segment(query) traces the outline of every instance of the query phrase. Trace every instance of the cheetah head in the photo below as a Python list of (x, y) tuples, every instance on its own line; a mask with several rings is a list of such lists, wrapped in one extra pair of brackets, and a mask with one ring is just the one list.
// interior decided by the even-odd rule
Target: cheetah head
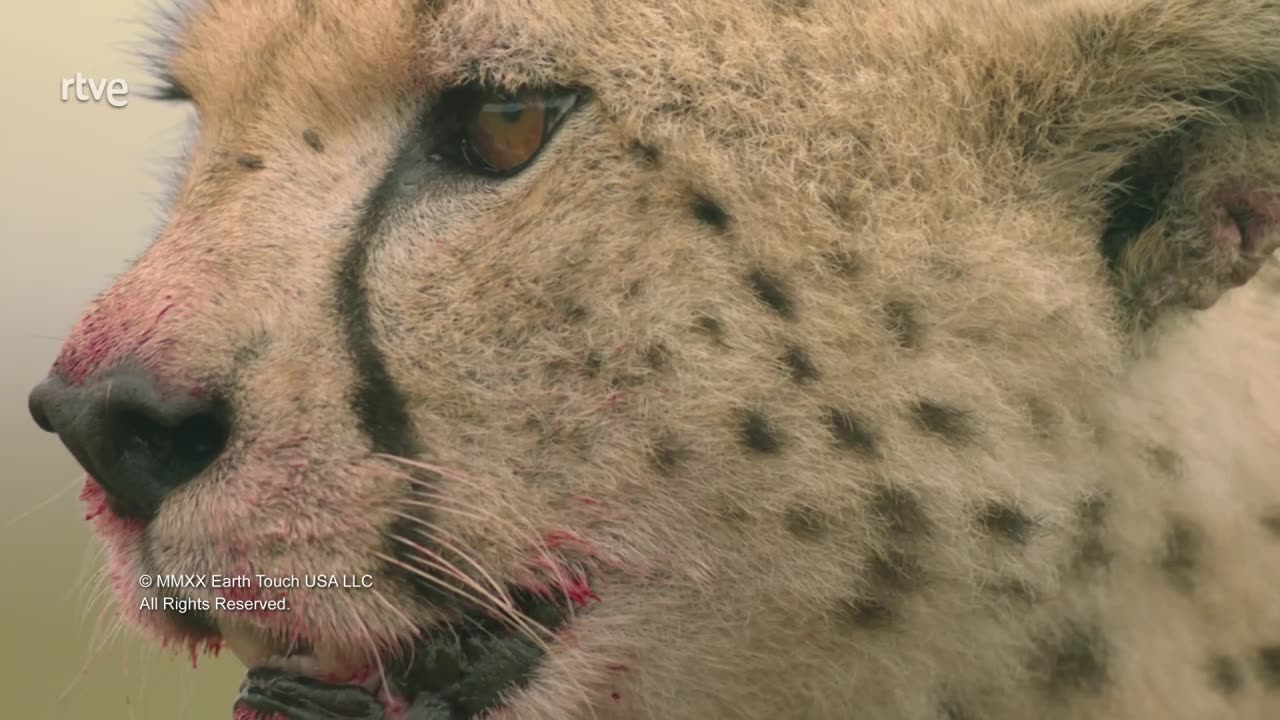
[[(234, 651), (251, 669), (235, 710), (240, 718), (848, 717), (950, 659), (996, 657), (996, 628), (1017, 625), (1017, 609), (963, 600), (1005, 578), (1050, 588), (1067, 553), (1069, 510), (1101, 489), (1103, 402), (1159, 333), (1254, 277), (1277, 244), (1280, 130), (1267, 122), (1280, 98), (1280, 20), (1264, 1), (1059, 3), (515, 0), (203, 0), (172, 14), (154, 51), (171, 95), (193, 104), (196, 126), (163, 228), (148, 251), (89, 307), (30, 401), (36, 422), (57, 434), (88, 472), (82, 499), (107, 548), (123, 611), (167, 641)], [(204, 585), (138, 589), (138, 576), (202, 576)]]

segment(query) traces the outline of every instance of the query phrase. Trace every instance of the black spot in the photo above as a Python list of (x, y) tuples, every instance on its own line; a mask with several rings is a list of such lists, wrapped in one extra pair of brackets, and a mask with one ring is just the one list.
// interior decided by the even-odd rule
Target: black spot
[(839, 221), (848, 221), (852, 213), (853, 208), (853, 204), (849, 196), (846, 194), (828, 191), (822, 194), (822, 202)]
[(812, 7), (812, 0), (774, 0), (770, 3), (774, 11), (785, 16), (789, 16), (797, 14)]
[(1078, 571), (1084, 572), (1109, 566), (1114, 554), (1107, 548), (1103, 540), (1103, 534), (1109, 499), (1105, 494), (1093, 494), (1078, 502), (1076, 513), (1082, 528), (1079, 544), (1073, 562), (1073, 567)]
[(873, 578), (892, 590), (903, 591), (918, 585), (923, 580), (924, 572), (918, 558), (901, 548), (892, 547), (871, 556), (868, 566)]
[(587, 377), (594, 378), (599, 376), (604, 366), (604, 356), (599, 350), (593, 349), (588, 352), (584, 362), (584, 372)]
[(874, 629), (887, 627), (892, 623), (894, 615), (891, 609), (883, 602), (874, 598), (864, 598), (860, 597), (841, 601), (837, 610), (837, 614), (842, 621), (850, 626), (861, 629)]
[(652, 462), (660, 474), (669, 477), (675, 474), (688, 455), (687, 447), (670, 433), (664, 433), (655, 442), (652, 449)]
[(627, 283), (622, 293), (622, 299), (629, 302), (642, 298), (646, 294), (648, 286), (647, 281), (642, 279), (638, 279)]
[(1108, 497), (1102, 493), (1089, 496), (1080, 502), (1077, 508), (1077, 514), (1083, 526), (1087, 528), (1098, 528), (1104, 523), (1109, 501)]
[(970, 440), (975, 436), (976, 431), (969, 412), (930, 401), (916, 401), (911, 408), (912, 415), (918, 427), (925, 431), (939, 436), (950, 442), (961, 442)]
[(318, 16), (317, 9), (313, 0), (297, 0), (295, 5), (301, 18), (309, 24), (315, 21)]
[(1027, 543), (1035, 526), (1035, 521), (1015, 505), (997, 501), (993, 501), (984, 506), (978, 513), (977, 520), (982, 527), (991, 534), (1013, 543), (1022, 545)]
[(891, 301), (884, 306), (887, 328), (894, 335), (899, 346), (905, 349), (915, 349), (920, 347), (923, 341), (924, 329), (919, 316), (919, 312), (915, 306), (903, 301)]
[(551, 382), (557, 382), (566, 378), (571, 371), (572, 365), (566, 360), (557, 358), (548, 361), (543, 365), (544, 377)]
[(711, 226), (719, 232), (727, 232), (731, 219), (722, 207), (708, 197), (699, 194), (694, 196), (691, 208), (694, 215), (698, 220)]
[(780, 451), (781, 441), (771, 424), (763, 416), (756, 412), (751, 411), (744, 414), (740, 423), (742, 441), (751, 449), (761, 453), (774, 454)]
[(312, 128), (308, 128), (303, 131), (302, 138), (307, 145), (316, 152), (323, 153), (325, 149), (323, 141), (318, 132)]
[(1173, 518), (1164, 540), (1163, 554), (1160, 560), (1160, 567), (1164, 570), (1175, 587), (1183, 591), (1190, 590), (1194, 584), (1195, 575), (1202, 559), (1204, 544), (1204, 538), (1200, 529), (1184, 518)]
[(1222, 694), (1229, 696), (1238, 692), (1243, 687), (1244, 677), (1239, 662), (1231, 657), (1222, 655), (1212, 657), (1209, 661), (1207, 668), (1213, 687)]
[(1032, 605), (1040, 601), (1042, 595), (1032, 584), (1025, 580), (1018, 578), (1008, 578), (996, 582), (991, 586), (991, 590), (998, 595), (1005, 596), (1025, 605)]
[(1261, 677), (1265, 685), (1270, 689), (1280, 689), (1280, 644), (1261, 647), (1258, 652), (1258, 666)]
[(259, 156), (251, 154), (241, 154), (236, 159), (237, 164), (245, 169), (254, 170), (259, 170), (265, 167), (264, 160)]
[(644, 384), (649, 377), (644, 372), (632, 372), (622, 371), (612, 375), (609, 379), (609, 386), (611, 390), (616, 391), (639, 386)]
[(1264, 528), (1273, 535), (1280, 539), (1280, 510), (1276, 510), (1268, 513), (1261, 518), (1261, 522)]
[(699, 314), (694, 320), (694, 327), (695, 331), (708, 337), (718, 346), (725, 346), (724, 333), (724, 329), (722, 323), (716, 318), (706, 314)]
[(238, 372), (246, 366), (261, 359), (271, 344), (271, 336), (261, 330), (256, 330), (247, 341), (236, 349), (233, 354), (233, 365)]
[(1056, 424), (1056, 414), (1050, 406), (1042, 401), (1032, 399), (1027, 402), (1027, 409), (1030, 426), (1037, 436), (1041, 438), (1051, 438)]
[(644, 353), (644, 359), (646, 364), (654, 371), (659, 372), (670, 368), (672, 352), (664, 342), (656, 341), (648, 346)]
[(858, 255), (848, 250), (838, 249), (825, 253), (823, 257), (827, 266), (840, 275), (850, 277), (857, 275), (863, 269), (863, 261)]
[(792, 345), (785, 349), (782, 359), (784, 364), (789, 368), (792, 379), (799, 383), (804, 383), (816, 379), (819, 374), (808, 353), (804, 348)]
[(791, 301), (784, 288), (782, 281), (769, 273), (757, 268), (748, 273), (747, 280), (756, 296), (765, 304), (785, 318), (790, 318), (794, 315)]
[(931, 531), (931, 524), (915, 496), (909, 492), (895, 487), (886, 485), (877, 488), (871, 500), (871, 509), (886, 525), (893, 532), (910, 535), (928, 535)]
[(823, 512), (811, 506), (805, 505), (795, 505), (786, 510), (784, 524), (788, 532), (803, 540), (812, 541), (820, 539), (825, 533), (829, 525), (829, 520)]
[(977, 720), (975, 716), (969, 713), (965, 707), (957, 701), (953, 699), (949, 699), (940, 704), (940, 710), (943, 720)]
[(752, 519), (752, 515), (744, 508), (739, 504), (735, 502), (730, 502), (720, 509), (719, 515), (726, 523), (737, 526), (745, 524)]
[(661, 156), (660, 150), (655, 146), (636, 140), (631, 145), (632, 152), (645, 164), (652, 167), (658, 166)]
[(565, 321), (570, 324), (578, 324), (590, 317), (590, 310), (585, 306), (575, 301), (569, 300), (559, 302), (560, 309)]
[(874, 456), (878, 454), (878, 438), (863, 419), (852, 413), (843, 410), (829, 409), (827, 413), (826, 421), (840, 445), (865, 455)]
[(1110, 565), (1113, 555), (1107, 548), (1100, 537), (1090, 533), (1082, 539), (1076, 553), (1074, 564), (1075, 569), (1085, 571), (1095, 569), (1104, 568)]
[(1109, 649), (1098, 627), (1069, 623), (1052, 635), (1039, 641), (1036, 646), (1033, 668), (1043, 679), (1045, 690), (1052, 694), (1060, 694), (1068, 691), (1101, 692), (1108, 678)]
[(967, 275), (967, 268), (955, 258), (948, 256), (938, 256), (929, 259), (928, 266), (929, 274), (933, 277), (945, 281), (954, 281), (962, 279)]
[(1148, 455), (1153, 465), (1164, 475), (1175, 478), (1182, 476), (1182, 459), (1177, 453), (1165, 446), (1156, 445), (1148, 448)]

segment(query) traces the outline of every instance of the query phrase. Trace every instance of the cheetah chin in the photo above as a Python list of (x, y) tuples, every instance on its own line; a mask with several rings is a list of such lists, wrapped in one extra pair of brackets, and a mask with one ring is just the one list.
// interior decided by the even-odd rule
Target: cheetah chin
[[(368, 664), (369, 654), (337, 656), (310, 648), (304, 638), (295, 638), (287, 643), (273, 642), (268, 635), (245, 630), (222, 632), (220, 639), (249, 669), (233, 709), (236, 720), (271, 718), (273, 713), (290, 713), (290, 719), (331, 718), (335, 720), (441, 720), (476, 717), (502, 709), (501, 697), (528, 679), (540, 661), (545, 648), (491, 612), (460, 612), (452, 622), (421, 630), (419, 639), (406, 652), (389, 658), (385, 664)], [(551, 633), (567, 628), (567, 615), (560, 604), (545, 595), (517, 591), (512, 593), (515, 611)]]
[[(152, 630), (166, 646), (188, 648), (194, 665), (199, 654), (229, 650), (248, 669), (232, 711), (235, 720), (434, 720), (502, 716), (505, 696), (529, 682), (557, 639), (573, 630), (574, 621), (589, 615), (591, 603), (598, 600), (584, 573), (557, 570), (552, 581), (533, 581), (488, 595), (490, 602), (467, 601), (467, 593), (445, 595), (424, 587), (420, 592), (433, 598), (436, 621), (402, 633), (407, 639), (372, 643), (366, 631), (347, 637), (329, 627), (323, 638), (312, 637), (307, 629), (325, 626), (300, 612), (282, 628), (275, 613), (220, 613), (205, 611), (187, 590), (172, 591), (169, 612), (133, 616), (136, 621)], [(90, 475), (81, 494), (90, 520), (107, 545), (110, 572), (120, 597), (128, 604), (138, 594), (134, 587), (137, 572), (151, 570), (126, 549), (138, 541), (140, 526), (115, 509), (100, 483)], [(261, 593), (250, 592), (240, 598), (268, 602)]]

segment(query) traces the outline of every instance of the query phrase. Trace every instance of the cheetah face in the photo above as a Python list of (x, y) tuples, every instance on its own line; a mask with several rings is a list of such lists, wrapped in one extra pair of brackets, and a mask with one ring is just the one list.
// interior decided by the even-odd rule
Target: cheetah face
[[(1142, 333), (1250, 278), (1276, 246), (1278, 136), (1265, 122), (1278, 25), (1256, 2), (1225, 2), (1219, 18), (1185, 4), (1081, 15), (1033, 13), (995, 41), (975, 10), (889, 10), (851, 0), (793, 12), (769, 3), (516, 2), (373, 0), (363, 3), (206, 0), (174, 14), (157, 51), (166, 83), (196, 108), (197, 126), (164, 228), (148, 251), (88, 309), (30, 402), (37, 423), (58, 435), (89, 473), (82, 497), (107, 547), (122, 609), (166, 641), (233, 650), (250, 669), (235, 710), (241, 718), (845, 717), (847, 671), (873, 662), (877, 628), (961, 609), (923, 599), (925, 588), (975, 582), (993, 543), (1017, 570), (1052, 573), (1061, 518), (1097, 477), (1090, 422)], [(137, 588), (139, 575), (206, 577), (206, 586)], [(1246, 44), (1221, 37), (1247, 15), (1260, 34)], [(802, 636), (805, 656), (775, 652)], [(1142, 63), (1135, 53), (1178, 52)]]

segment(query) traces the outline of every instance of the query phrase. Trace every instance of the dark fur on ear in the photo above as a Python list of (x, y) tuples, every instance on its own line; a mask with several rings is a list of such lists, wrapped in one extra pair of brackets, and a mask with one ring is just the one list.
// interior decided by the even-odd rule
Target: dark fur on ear
[[(1204, 309), (1212, 306), (1225, 291), (1245, 283), (1255, 276), (1280, 243), (1280, 126), (1261, 122), (1244, 122), (1202, 129), (1201, 133), (1170, 143), (1164, 154), (1143, 162), (1168, 175), (1147, 177), (1146, 183), (1135, 182), (1115, 194), (1103, 242), (1104, 249), (1110, 247), (1122, 294), (1144, 324), (1154, 320), (1161, 308), (1177, 306)], [(1125, 226), (1135, 215), (1146, 223)]]
[(1060, 16), (1011, 31), (1012, 52), (1004, 52), (982, 69), (984, 86), (993, 91), (989, 129), (995, 142), (1019, 154), (1043, 183), (1100, 224), (1099, 249), (1113, 273), (1119, 293), (1137, 325), (1148, 326), (1168, 307), (1211, 307), (1224, 292), (1253, 278), (1280, 240), (1280, 4), (1266, 0), (1144, 2), (1112, 2), (1078, 14), (1066, 24)]

